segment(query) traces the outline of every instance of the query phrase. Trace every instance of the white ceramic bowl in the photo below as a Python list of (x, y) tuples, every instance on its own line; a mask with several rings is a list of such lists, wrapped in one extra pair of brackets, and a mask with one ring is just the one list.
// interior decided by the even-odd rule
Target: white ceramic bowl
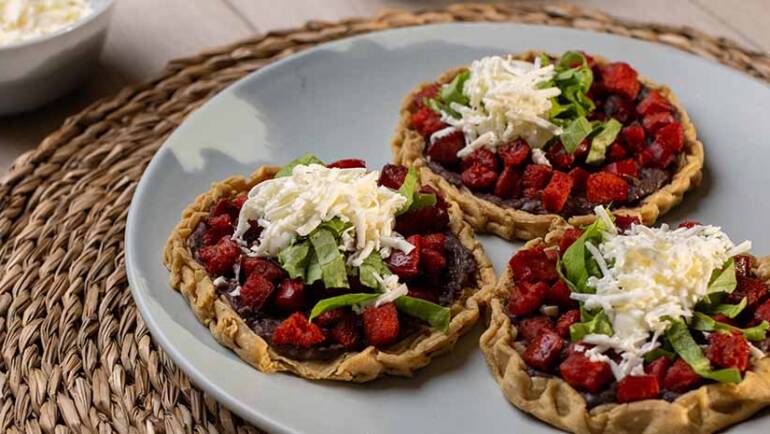
[(94, 10), (90, 15), (68, 27), (44, 36), (8, 45), (0, 45), (0, 116), (18, 113), (35, 109), (71, 90), (81, 82), (92, 68), (97, 60), (105, 39), (114, 0), (91, 0)]

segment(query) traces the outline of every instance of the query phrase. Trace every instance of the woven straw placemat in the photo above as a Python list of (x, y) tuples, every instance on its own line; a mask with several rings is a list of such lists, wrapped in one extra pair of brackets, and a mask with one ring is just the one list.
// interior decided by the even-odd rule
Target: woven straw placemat
[(126, 89), (110, 99), (102, 100), (70, 119), (36, 149), (19, 157), (0, 184), (0, 363), (0, 431), (13, 433), (258, 432), (191, 384), (189, 380), (153, 342), (130, 297), (124, 266), (123, 237), (128, 207), (135, 187), (153, 154), (186, 115), (235, 80), (267, 64), (323, 42), (372, 31), (440, 22), (465, 21), (521, 22), (564, 26), (613, 33), (667, 44), (725, 63), (760, 78), (770, 81), (770, 57), (745, 50), (730, 41), (712, 37), (692, 29), (625, 22), (600, 13), (564, 6), (538, 8), (465, 4), (439, 10), (419, 12), (386, 12), (375, 17), (334, 22), (310, 22), (302, 28), (272, 33), (171, 63), (160, 78)]

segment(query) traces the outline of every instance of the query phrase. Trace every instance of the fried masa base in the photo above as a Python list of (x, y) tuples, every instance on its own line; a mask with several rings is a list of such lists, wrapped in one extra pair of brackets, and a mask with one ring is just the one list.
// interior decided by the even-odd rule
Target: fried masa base
[[(517, 238), (527, 240), (544, 236), (553, 222), (564, 219), (556, 214), (535, 214), (509, 207), (499, 205), (478, 197), (465, 187), (457, 188), (428, 167), (425, 155), (426, 142), (419, 133), (411, 128), (411, 115), (409, 107), (417, 93), (431, 83), (424, 83), (412, 91), (402, 102), (399, 122), (391, 145), (395, 163), (405, 165), (413, 165), (420, 170), (423, 181), (436, 187), (448, 197), (459, 204), (467, 220), (477, 232), (489, 232), (509, 240)], [(681, 201), (684, 193), (698, 185), (701, 181), (704, 158), (703, 144), (697, 139), (695, 128), (684, 108), (669, 88), (640, 76), (639, 80), (648, 88), (658, 90), (679, 112), (685, 136), (685, 145), (683, 153), (679, 155), (677, 169), (670, 182), (657, 191), (642, 199), (637, 207), (629, 208), (620, 208), (612, 210), (618, 214), (638, 216), (645, 225), (653, 225), (660, 215), (664, 214)], [(567, 219), (569, 223), (578, 226), (588, 224), (595, 218), (591, 215), (575, 215)], [(467, 68), (453, 68), (439, 76), (438, 83), (448, 83), (460, 72)], [(522, 60), (531, 61), (540, 53), (532, 51), (513, 57)], [(607, 65), (608, 60), (594, 56), (598, 63)]]
[(417, 369), (428, 364), (432, 357), (450, 351), (460, 335), (468, 331), (479, 317), (479, 303), (489, 296), (494, 286), (496, 275), (480, 244), (474, 238), (472, 229), (462, 219), (457, 205), (450, 202), (450, 229), (472, 253), (477, 264), (476, 279), (477, 287), (465, 288), (459, 299), (451, 307), (451, 319), (447, 333), (430, 329), (403, 340), (386, 349), (380, 349), (370, 346), (359, 352), (349, 352), (329, 361), (299, 361), (277, 354), (265, 340), (254, 332), (223, 297), (219, 296), (205, 268), (194, 259), (186, 241), (201, 221), (207, 218), (210, 208), (219, 200), (247, 192), (255, 185), (274, 176), (278, 167), (261, 167), (248, 179), (238, 176), (213, 184), (211, 190), (201, 195), (183, 212), (181, 220), (171, 234), (164, 249), (163, 261), (170, 272), (170, 284), (185, 296), (198, 319), (208, 328), (219, 343), (233, 350), (244, 360), (261, 371), (268, 373), (287, 371), (308, 379), (326, 379), (357, 382), (366, 382), (385, 374), (409, 376)]
[[(510, 266), (506, 268), (495, 289), (491, 300), (489, 326), (480, 339), (480, 346), (490, 368), (506, 399), (520, 409), (560, 429), (581, 434), (672, 433), (679, 434), (712, 433), (744, 420), (764, 407), (770, 405), (770, 358), (766, 357), (753, 362), (743, 381), (737, 385), (725, 384), (711, 384), (703, 386), (682, 395), (672, 402), (659, 399), (634, 402), (629, 404), (604, 404), (588, 410), (583, 396), (560, 378), (529, 376), (525, 362), (514, 347), (517, 332), (506, 312), (506, 303), (513, 281)], [(540, 245), (557, 245), (566, 226), (559, 225), (543, 239), (531, 240), (524, 248)], [(757, 261), (756, 273), (765, 281), (770, 280), (770, 257)]]

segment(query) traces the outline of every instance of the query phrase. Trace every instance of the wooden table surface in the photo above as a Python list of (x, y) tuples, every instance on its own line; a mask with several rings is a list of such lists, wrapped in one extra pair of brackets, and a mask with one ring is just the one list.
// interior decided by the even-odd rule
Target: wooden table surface
[[(448, 5), (458, 0), (159, 0), (117, 0), (112, 23), (100, 65), (88, 82), (78, 90), (45, 108), (29, 114), (0, 119), (0, 176), (6, 173), (12, 161), (20, 154), (35, 147), (48, 133), (56, 129), (66, 117), (77, 112), (99, 98), (111, 95), (127, 84), (143, 81), (159, 73), (168, 60), (194, 54), (204, 49), (229, 43), (272, 30), (298, 26), (311, 19), (328, 20), (371, 15), (383, 9), (421, 9)], [(714, 35), (728, 37), (750, 49), (770, 51), (770, 0), (569, 0), (568, 3), (600, 10), (616, 16), (641, 21), (691, 26)], [(546, 3), (550, 0), (542, 0), (536, 3)]]

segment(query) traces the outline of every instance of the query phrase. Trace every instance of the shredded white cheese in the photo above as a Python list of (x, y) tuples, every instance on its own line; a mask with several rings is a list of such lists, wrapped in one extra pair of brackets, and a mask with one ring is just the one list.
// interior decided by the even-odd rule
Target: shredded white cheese
[(601, 219), (608, 231), (612, 235), (617, 235), (618, 232), (616, 227), (606, 208), (600, 205), (595, 207), (594, 211), (597, 218)]
[(378, 307), (384, 304), (393, 302), (400, 297), (408, 294), (408, 288), (406, 284), (400, 282), (397, 275), (393, 274), (383, 277), (375, 273), (374, 275), (380, 285), (380, 289), (383, 293), (371, 302), (359, 304), (351, 307), (358, 315), (371, 306)]
[(458, 130), (457, 128), (453, 126), (448, 126), (450, 127), (447, 127), (437, 131), (430, 136), (430, 140), (431, 144), (435, 143), (436, 141), (453, 133)]
[(539, 310), (543, 315), (551, 317), (557, 317), (559, 313), (559, 311), (558, 306), (550, 305), (542, 305)]
[[(461, 115), (459, 119), (444, 113), (441, 119), (451, 126), (463, 130), (467, 145), (457, 153), (463, 158), (482, 146), (494, 151), (497, 146), (518, 138), (524, 138), (532, 148), (540, 148), (552, 137), (561, 133), (561, 128), (548, 121), (547, 117), (552, 105), (551, 98), (559, 95), (561, 91), (556, 87), (539, 88), (542, 84), (552, 79), (554, 72), (553, 65), (541, 67), (538, 59), (533, 63), (495, 56), (490, 56), (473, 62), (469, 67), (470, 76), (464, 85), (463, 92), (469, 99), (469, 107), (453, 103), (450, 107)], [(435, 134), (448, 134), (442, 130)]]
[(532, 161), (536, 164), (544, 165), (549, 167), (553, 167), (548, 159), (547, 160), (546, 153), (542, 149), (538, 148), (532, 148)]
[(55, 32), (68, 26), (82, 19), (93, 12), (90, 2), (86, 0), (0, 0), (0, 45), (4, 45), (31, 39)]
[[(259, 183), (250, 191), (241, 211), (233, 238), (258, 256), (274, 256), (287, 247), (297, 236), (307, 236), (323, 222), (338, 218), (353, 225), (343, 234), (341, 250), (352, 252), (348, 257), (348, 265), (359, 266), (373, 252), (379, 252), (382, 257), (388, 257), (393, 249), (409, 252), (414, 247), (394, 231), (395, 213), (406, 203), (406, 198), (397, 192), (377, 184), (380, 172), (360, 168), (342, 169), (313, 164), (296, 166), (290, 176), (277, 178)], [(255, 220), (263, 229), (258, 242), (252, 246), (246, 246), (242, 238), (249, 228), (249, 222)]]
[(754, 345), (751, 342), (747, 341), (748, 343), (752, 362), (759, 360), (765, 357), (766, 357), (766, 355), (762, 350), (758, 348)]
[[(586, 336), (584, 342), (598, 346), (585, 352), (593, 359), (609, 362), (617, 379), (630, 374), (643, 375), (643, 355), (658, 346), (657, 340), (671, 324), (663, 317), (690, 318), (695, 304), (705, 296), (713, 270), (721, 268), (729, 258), (750, 248), (750, 242), (741, 243), (738, 247), (716, 226), (670, 229), (665, 225), (655, 229), (635, 224), (625, 235), (605, 231), (603, 240), (597, 247), (587, 243), (586, 248), (596, 260), (603, 274), (602, 278), (590, 277), (587, 284), (597, 290), (595, 294), (572, 293), (572, 298), (584, 302), (587, 309), (601, 308), (608, 316), (613, 328), (613, 336), (595, 334)], [(612, 348), (621, 355), (622, 359), (618, 364), (600, 353)], [(599, 213), (599, 218), (607, 217)]]

